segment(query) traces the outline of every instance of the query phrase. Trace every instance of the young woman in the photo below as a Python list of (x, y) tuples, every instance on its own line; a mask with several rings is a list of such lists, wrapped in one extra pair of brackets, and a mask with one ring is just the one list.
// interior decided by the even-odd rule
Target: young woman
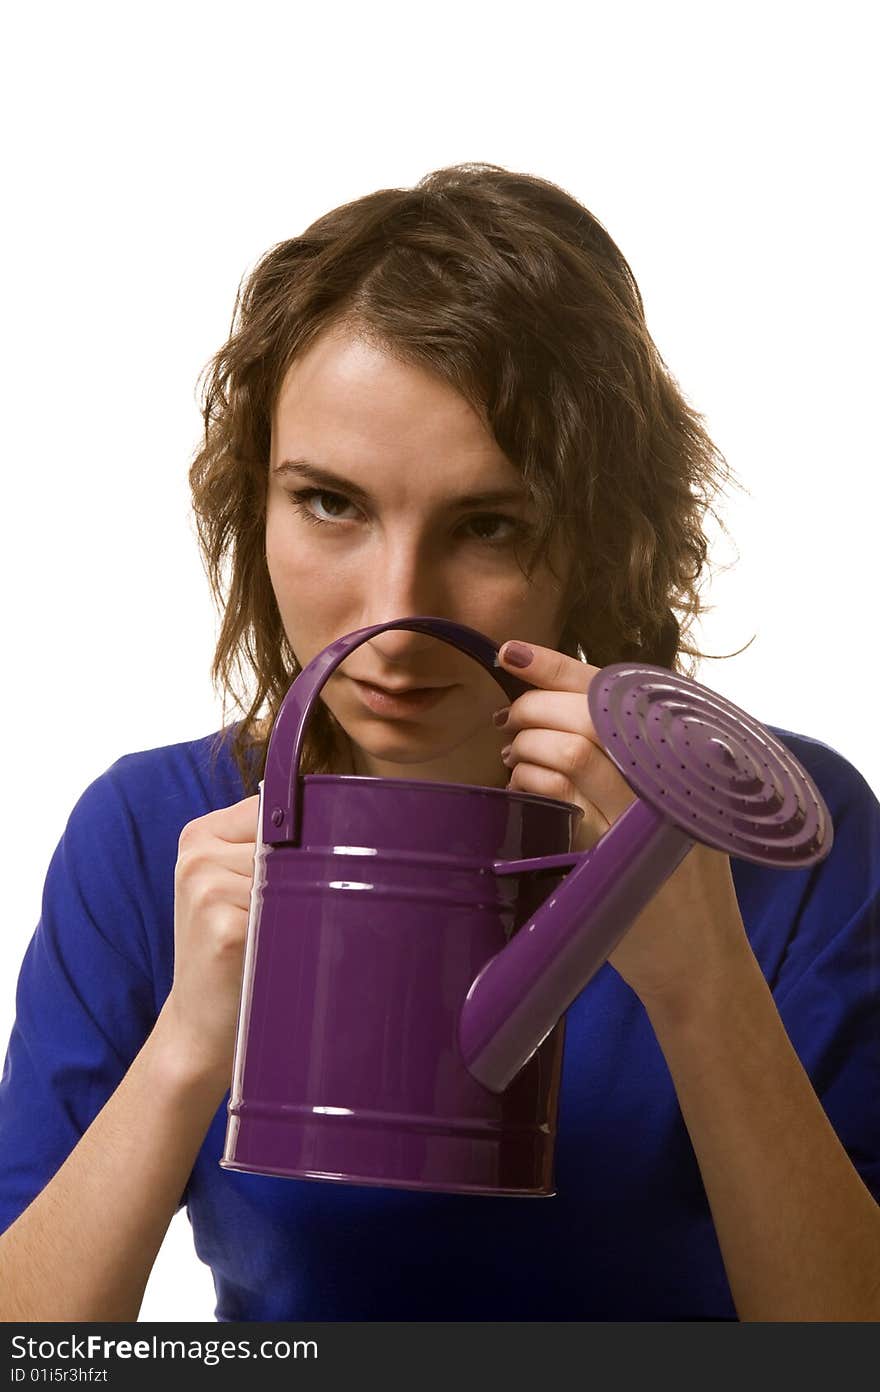
[[(877, 1119), (880, 806), (861, 774), (827, 744), (773, 727), (817, 781), (834, 819), (835, 843), (827, 860), (805, 871), (776, 871), (695, 846), (568, 1012), (554, 1198), (531, 1202), (275, 1178), (220, 1169), (256, 834), (257, 786), (273, 718), (296, 673), (337, 636), (414, 613), (448, 616), (503, 643), (502, 663), (535, 686), (499, 713), (500, 689), (477, 663), (429, 636), (391, 629), (354, 651), (327, 683), (309, 731), (302, 770), (486, 784), (561, 797), (584, 809), (577, 845), (589, 848), (633, 797), (596, 739), (585, 695), (598, 667), (632, 657), (679, 670), (707, 551), (701, 522), (724, 463), (654, 347), (632, 273), (613, 241), (585, 208), (554, 184), (492, 166), (458, 166), (342, 206), (263, 256), (238, 299), (230, 338), (213, 359), (204, 404), (205, 438), (190, 471), (201, 545), (223, 616), (213, 675), (245, 714), (212, 737), (121, 757), (79, 799), (48, 871), (41, 919), (23, 962), (0, 1102), (0, 1315), (25, 1320), (135, 1320), (154, 1259), (175, 1210), (186, 1203), (198, 1254), (214, 1272), (218, 1320), (697, 1320), (875, 1320), (880, 1314), (880, 1138)], [(401, 692), (442, 686), (431, 705)]]

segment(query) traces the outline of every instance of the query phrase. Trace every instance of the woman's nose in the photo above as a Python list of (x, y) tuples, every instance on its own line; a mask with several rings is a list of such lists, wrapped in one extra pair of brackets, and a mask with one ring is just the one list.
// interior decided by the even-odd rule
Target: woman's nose
[[(360, 625), (366, 627), (411, 617), (453, 617), (444, 598), (442, 579), (436, 564), (429, 564), (411, 548), (392, 556), (377, 557), (375, 566), (368, 579)], [(436, 640), (411, 631), (390, 629), (371, 642), (390, 662), (403, 661), (431, 647)]]
[[(428, 660), (424, 655), (433, 648), (440, 646), (439, 641), (430, 635), (404, 630), (389, 629), (369, 641), (368, 646), (376, 651), (383, 666), (405, 668), (411, 677), (424, 678), (441, 675), (423, 670)], [(444, 617), (422, 611), (394, 615), (397, 618)]]

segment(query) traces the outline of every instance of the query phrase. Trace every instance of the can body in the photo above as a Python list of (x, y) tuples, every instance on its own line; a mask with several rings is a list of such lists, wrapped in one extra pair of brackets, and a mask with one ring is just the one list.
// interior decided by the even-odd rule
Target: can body
[(502, 1094), (491, 1093), (469, 1074), (460, 1057), (457, 1035), (460, 1008), (477, 973), (550, 894), (562, 873), (494, 875), (492, 862), (555, 854), (569, 850), (573, 810), (553, 800), (467, 786), (307, 775), (304, 784), (301, 845), (257, 848), (223, 1167), (273, 1175), (440, 1191), (539, 1196), (551, 1194), (564, 1024), (560, 1022)]

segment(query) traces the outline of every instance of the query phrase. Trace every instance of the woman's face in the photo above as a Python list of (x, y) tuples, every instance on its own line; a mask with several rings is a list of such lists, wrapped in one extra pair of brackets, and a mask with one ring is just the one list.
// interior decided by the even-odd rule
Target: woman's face
[[(559, 584), (543, 562), (528, 581), (516, 562), (513, 543), (529, 528), (529, 503), (518, 474), (467, 401), (435, 375), (397, 361), (355, 337), (329, 330), (295, 361), (282, 384), (273, 417), (267, 501), (266, 550), (269, 573), (289, 644), (302, 667), (334, 640), (350, 631), (413, 615), (441, 616), (477, 629), (499, 644), (512, 637), (555, 648), (562, 634), (561, 588), (569, 573), (566, 559), (555, 555)], [(479, 663), (438, 639), (411, 631), (387, 630), (353, 651), (326, 682), (321, 696), (349, 736), (350, 750), (340, 752), (339, 772), (504, 786), (510, 775), (497, 756), (506, 739), (491, 723), (491, 713), (506, 702), (505, 694)], [(369, 705), (358, 681), (389, 687), (446, 687), (432, 708), (392, 714)], [(510, 496), (479, 502), (462, 502), (464, 496), (497, 492)]]

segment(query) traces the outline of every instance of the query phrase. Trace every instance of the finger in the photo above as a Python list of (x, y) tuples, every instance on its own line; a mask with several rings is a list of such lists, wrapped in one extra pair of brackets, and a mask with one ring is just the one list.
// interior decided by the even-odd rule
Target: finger
[(538, 728), (521, 730), (512, 741), (502, 762), (514, 771), (522, 764), (538, 766), (555, 774), (562, 784), (577, 794), (576, 800), (585, 800), (597, 808), (610, 826), (632, 802), (636, 795), (602, 748), (585, 736)]
[[(551, 690), (586, 692), (599, 669), (577, 659), (569, 657), (553, 649), (515, 639), (506, 641), (500, 648), (497, 660), (499, 666), (538, 687)], [(526, 661), (510, 660), (512, 655), (516, 660), (524, 656)]]
[(250, 883), (247, 878), (239, 874), (230, 872), (229, 867), (223, 867), (227, 872), (218, 877), (211, 886), (212, 901), (244, 911), (248, 911), (250, 907), (251, 893)]
[(595, 844), (606, 832), (610, 824), (600, 808), (584, 797), (565, 775), (559, 771), (538, 764), (525, 762), (516, 764), (506, 790), (539, 795), (571, 803), (580, 808), (583, 815), (576, 828), (576, 839), (582, 846)]
[(253, 879), (256, 843), (230, 843), (221, 841), (216, 856), (217, 863), (236, 874), (249, 880)]
[(582, 693), (536, 690), (523, 693), (512, 701), (508, 709), (507, 719), (499, 727), (509, 737), (528, 727), (538, 727), (585, 735), (602, 747), (590, 716), (587, 697)]
[(249, 881), (253, 878), (256, 842), (231, 843), (214, 836), (202, 833), (197, 839), (194, 835), (181, 845), (177, 863), (179, 868), (186, 867), (186, 874), (228, 872)]
[(206, 825), (213, 835), (227, 842), (254, 842), (256, 838), (259, 802), (259, 794), (254, 794), (228, 807), (219, 809), (206, 815), (204, 819)]

